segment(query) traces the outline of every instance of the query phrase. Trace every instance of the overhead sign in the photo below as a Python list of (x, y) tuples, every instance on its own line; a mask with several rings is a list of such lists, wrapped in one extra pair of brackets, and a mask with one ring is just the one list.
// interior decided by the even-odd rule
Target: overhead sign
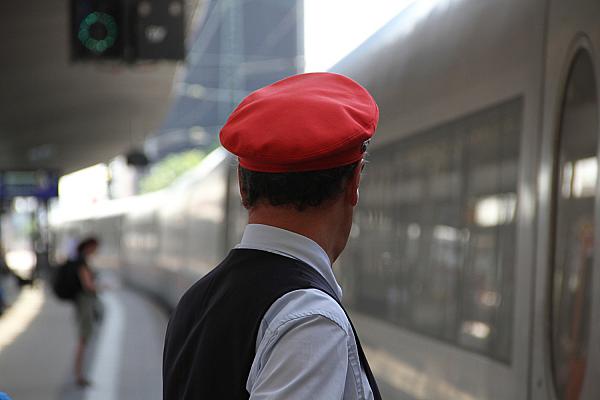
[(0, 199), (11, 199), (15, 197), (35, 197), (42, 200), (47, 200), (51, 198), (58, 197), (58, 185), (59, 175), (57, 172), (40, 170), (40, 171), (23, 170), (19, 171), (0, 171)]
[(184, 0), (70, 0), (70, 45), (72, 61), (97, 61), (114, 60), (132, 63), (143, 60), (183, 60), (185, 56), (185, 39)]

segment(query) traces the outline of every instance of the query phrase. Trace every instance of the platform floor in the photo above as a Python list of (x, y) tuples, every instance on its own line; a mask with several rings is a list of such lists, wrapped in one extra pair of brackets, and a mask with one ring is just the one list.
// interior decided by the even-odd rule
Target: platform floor
[(89, 352), (86, 356), (86, 369), (93, 386), (83, 389), (76, 387), (73, 376), (73, 359), (76, 342), (76, 331), (73, 307), (68, 303), (60, 302), (42, 285), (22, 290), (17, 299), (7, 312), (0, 317), (0, 391), (6, 392), (15, 400), (98, 400), (140, 400), (162, 399), (161, 367), (163, 339), (168, 318), (164, 310), (144, 296), (121, 286), (115, 274), (103, 274), (109, 288), (100, 295), (105, 308), (105, 316), (89, 346)]

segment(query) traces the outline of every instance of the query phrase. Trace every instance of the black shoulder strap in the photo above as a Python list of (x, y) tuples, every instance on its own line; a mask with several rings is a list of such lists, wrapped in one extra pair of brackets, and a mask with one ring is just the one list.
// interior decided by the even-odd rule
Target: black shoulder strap
[(327, 294), (337, 302), (344, 312), (352, 328), (359, 356), (360, 362), (363, 368), (374, 396), (374, 400), (380, 400), (382, 399), (374, 376), (371, 370), (359, 339), (358, 335), (350, 317), (333, 289), (322, 275), (316, 271), (314, 271), (314, 268), (308, 265), (303, 261), (282, 256), (282, 257), (305, 265), (311, 272), (313, 271), (316, 273), (311, 274), (316, 281), (316, 288)]

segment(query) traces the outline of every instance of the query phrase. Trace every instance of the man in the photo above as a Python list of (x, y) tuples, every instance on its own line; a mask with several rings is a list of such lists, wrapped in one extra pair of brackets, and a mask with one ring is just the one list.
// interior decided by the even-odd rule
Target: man
[(99, 240), (94, 237), (87, 237), (78, 244), (76, 252), (77, 256), (72, 262), (73, 267), (78, 279), (77, 282), (77, 292), (74, 302), (78, 331), (78, 338), (74, 363), (76, 384), (81, 387), (85, 387), (90, 385), (90, 381), (84, 376), (84, 358), (89, 340), (92, 335), (97, 314), (101, 306), (97, 297), (97, 287), (94, 274), (90, 266), (89, 259), (97, 252), (99, 245)]
[(378, 121), (378, 108), (370, 94), (350, 78), (330, 73), (314, 73), (293, 76), (256, 91), (245, 98), (228, 119), (220, 134), (221, 144), (240, 159), (238, 173), (242, 203), (249, 212), (249, 221), (240, 243), (220, 265), (194, 285), (182, 298), (170, 321), (166, 339), (163, 370), (165, 399), (381, 399), (378, 389), (353, 328), (340, 303), (341, 293), (331, 267), (346, 245), (352, 222), (353, 209), (358, 204), (360, 175), (364, 164), (363, 156)]

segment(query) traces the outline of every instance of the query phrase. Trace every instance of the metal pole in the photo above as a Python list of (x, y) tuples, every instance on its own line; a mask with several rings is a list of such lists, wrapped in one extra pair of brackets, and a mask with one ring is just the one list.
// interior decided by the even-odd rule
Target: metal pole
[[(219, 4), (219, 11), (221, 38), (219, 88), (229, 90), (229, 102), (219, 101), (219, 124), (223, 125), (229, 114), (241, 99), (236, 96), (238, 92), (245, 89), (244, 85), (243, 66), (244, 58), (242, 37), (241, 33), (243, 26), (243, 17), (241, 13), (241, 6), (238, 0), (221, 0)], [(234, 165), (229, 165), (225, 172), (226, 176), (225, 203), (226, 216), (223, 226), (223, 254), (227, 253), (233, 240), (231, 236), (232, 215), (231, 211), (232, 205), (232, 188), (235, 177)]]

